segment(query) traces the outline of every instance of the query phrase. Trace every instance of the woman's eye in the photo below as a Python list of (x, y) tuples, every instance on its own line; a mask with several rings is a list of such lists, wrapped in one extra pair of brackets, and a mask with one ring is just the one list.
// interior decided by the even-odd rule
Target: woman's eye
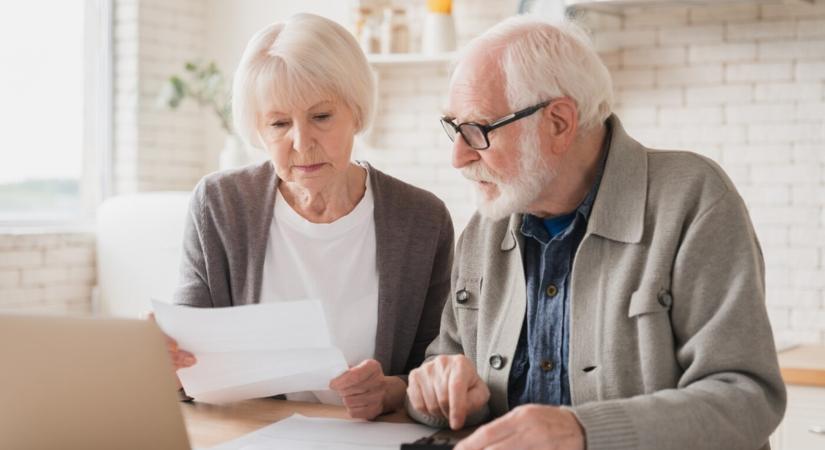
[(314, 117), (315, 120), (320, 121), (324, 121), (329, 119), (332, 115), (333, 114), (327, 113), (324, 113), (320, 114), (316, 114)]
[(275, 128), (283, 128), (289, 125), (289, 123), (285, 121), (278, 121), (271, 123), (271, 126)]

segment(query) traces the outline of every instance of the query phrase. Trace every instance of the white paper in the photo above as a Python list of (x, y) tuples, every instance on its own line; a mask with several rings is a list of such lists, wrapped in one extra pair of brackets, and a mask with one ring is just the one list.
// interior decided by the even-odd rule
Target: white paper
[(347, 370), (347, 364), (340, 350), (332, 346), (321, 303), (314, 300), (248, 305), (225, 308), (195, 308), (152, 301), (156, 321), (162, 330), (177, 341), (179, 348), (193, 353), (197, 361), (192, 367), (180, 369), (177, 373), (187, 394), (201, 402), (222, 403), (302, 391), (326, 390), (330, 380)]
[(354, 450), (360, 449), (377, 450), (397, 450), (402, 443), (408, 443), (434, 434), (437, 430), (419, 424), (403, 423), (370, 422), (361, 420), (352, 420), (321, 418), (311, 418), (296, 414), (288, 418), (224, 444), (212, 448), (211, 450)]

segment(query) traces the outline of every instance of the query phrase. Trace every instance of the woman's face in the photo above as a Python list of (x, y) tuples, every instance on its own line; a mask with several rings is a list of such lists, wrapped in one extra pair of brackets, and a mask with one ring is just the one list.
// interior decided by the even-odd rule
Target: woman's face
[(265, 147), (273, 160), (276, 172), (280, 179), (313, 190), (320, 190), (337, 177), (344, 177), (349, 165), (356, 128), (356, 121), (350, 109), (339, 101), (320, 100), (304, 107), (286, 108), (268, 107), (260, 114), (258, 129)]

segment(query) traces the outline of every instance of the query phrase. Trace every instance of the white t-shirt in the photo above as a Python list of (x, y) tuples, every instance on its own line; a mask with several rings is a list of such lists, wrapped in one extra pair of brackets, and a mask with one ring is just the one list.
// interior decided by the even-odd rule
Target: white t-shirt
[[(378, 302), (378, 275), (376, 263), (376, 239), (373, 215), (374, 201), (367, 174), (365, 195), (351, 212), (331, 223), (323, 224), (309, 222), (293, 210), (278, 191), (276, 196), (274, 215), (271, 225), (264, 263), (260, 303), (318, 298), (321, 302), (334, 346), (341, 350), (348, 364), (352, 366), (374, 357)], [(331, 391), (288, 393), (287, 398), (291, 400), (341, 404), (340, 398)]]

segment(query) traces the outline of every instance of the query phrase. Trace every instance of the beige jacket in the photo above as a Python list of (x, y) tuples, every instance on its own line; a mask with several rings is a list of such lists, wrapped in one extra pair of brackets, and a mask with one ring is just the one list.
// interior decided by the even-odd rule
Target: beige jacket
[[(587, 449), (733, 449), (754, 450), (768, 447), (768, 437), (782, 419), (786, 400), (765, 305), (763, 257), (745, 206), (730, 180), (714, 162), (695, 154), (678, 151), (650, 151), (628, 136), (615, 116), (608, 119), (613, 129), (608, 158), (586, 231), (575, 256), (571, 275), (569, 375), (573, 411), (585, 429)], [(427, 350), (427, 356), (463, 353), (473, 360), (481, 377), (491, 389), (489, 408), (495, 417), (507, 412), (508, 376), (526, 310), (525, 276), (522, 261), (521, 215), (498, 221), (486, 220), (475, 214), (459, 239), (452, 275), (452, 297), (443, 312), (440, 334)], [(445, 422), (410, 411), (421, 422), (442, 426)]]

